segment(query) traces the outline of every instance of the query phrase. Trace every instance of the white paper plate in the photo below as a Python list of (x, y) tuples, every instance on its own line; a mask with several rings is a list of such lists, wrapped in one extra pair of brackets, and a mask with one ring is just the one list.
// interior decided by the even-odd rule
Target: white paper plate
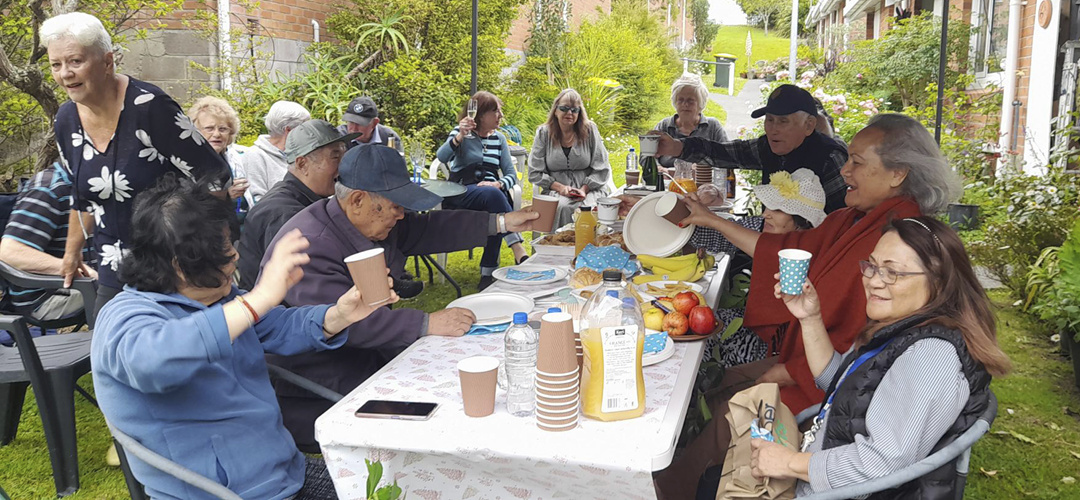
[(631, 252), (638, 255), (651, 255), (661, 257), (665, 257), (673, 254), (684, 247), (693, 235), (695, 226), (691, 225), (685, 228), (681, 228), (656, 215), (654, 209), (657, 202), (667, 192), (651, 193), (633, 206), (625, 219), (623, 232), (626, 245)]
[(515, 312), (531, 312), (535, 305), (534, 300), (528, 297), (507, 293), (492, 292), (490, 293), (480, 293), (459, 298), (448, 304), (446, 308), (457, 307), (468, 309), (473, 312), (476, 317), (476, 325), (485, 326), (501, 324), (511, 322)]
[[(496, 269), (492, 274), (493, 278), (500, 281), (517, 285), (540, 285), (554, 283), (565, 279), (568, 273), (567, 269), (558, 268), (550, 266), (538, 265), (524, 264), (522, 265), (512, 266)], [(513, 269), (523, 272), (541, 272), (550, 270), (554, 270), (555, 274), (553, 278), (540, 280), (512, 280), (507, 277), (508, 270)]]
[(673, 341), (669, 338), (664, 349), (655, 353), (647, 353), (642, 356), (642, 366), (649, 366), (666, 360), (672, 357), (675, 349)]

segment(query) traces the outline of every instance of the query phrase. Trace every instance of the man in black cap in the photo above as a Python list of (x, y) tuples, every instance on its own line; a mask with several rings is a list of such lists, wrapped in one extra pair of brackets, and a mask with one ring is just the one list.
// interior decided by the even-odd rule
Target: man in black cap
[(388, 127), (380, 125), (379, 113), (374, 101), (370, 98), (365, 96), (353, 99), (343, 114), (342, 118), (346, 123), (337, 128), (343, 134), (358, 134), (356, 138), (348, 142), (348, 149), (360, 145), (368, 145), (373, 144), (390, 145), (400, 153), (404, 153), (404, 147), (401, 138), (395, 131)]
[(239, 258), (237, 267), (240, 273), (239, 287), (250, 291), (255, 284), (267, 245), (286, 222), (306, 207), (320, 199), (332, 196), (339, 163), (346, 149), (345, 144), (355, 138), (357, 134), (342, 135), (329, 123), (323, 120), (308, 120), (290, 131), (285, 144), (285, 158), (289, 165), (289, 170), (283, 180), (275, 184), (252, 209), (247, 216), (238, 248)]
[(765, 115), (765, 135), (753, 140), (738, 140), (726, 142), (716, 142), (694, 137), (677, 140), (662, 133), (657, 154), (676, 157), (693, 162), (707, 161), (719, 167), (763, 170), (762, 184), (768, 184), (771, 173), (782, 171), (792, 173), (801, 168), (808, 168), (818, 176), (826, 193), (826, 213), (843, 208), (846, 186), (839, 172), (848, 158), (846, 147), (841, 143), (816, 131), (818, 110), (813, 97), (805, 90), (794, 85), (784, 84), (772, 91), (765, 106), (752, 112), (753, 119)]
[[(496, 214), (466, 210), (438, 210), (421, 215), (414, 212), (429, 210), (443, 201), (440, 197), (413, 183), (401, 156), (386, 146), (369, 146), (350, 149), (341, 160), (334, 198), (316, 201), (282, 226), (262, 261), (267, 262), (279, 237), (298, 228), (311, 244), (307, 251), (310, 261), (303, 266), (303, 278), (286, 294), (285, 303), (291, 306), (331, 303), (354, 284), (344, 259), (352, 254), (375, 248), (382, 248), (391, 276), (399, 276), (404, 270), (406, 256), (459, 251), (484, 245), (489, 235), (531, 230), (538, 213), (521, 211)], [(349, 328), (346, 344), (337, 350), (286, 357), (267, 356), (271, 362), (343, 394), (352, 390), (399, 352), (423, 335), (461, 336), (468, 331), (475, 319), (470, 310), (451, 308), (429, 314), (413, 309), (384, 307)], [(275, 385), (285, 424), (303, 452), (318, 452), (313, 432), (314, 419), (333, 404), (283, 382)]]

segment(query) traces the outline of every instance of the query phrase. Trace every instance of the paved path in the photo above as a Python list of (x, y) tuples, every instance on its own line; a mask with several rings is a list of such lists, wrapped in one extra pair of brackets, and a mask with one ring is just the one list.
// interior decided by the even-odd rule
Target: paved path
[(727, 113), (727, 120), (724, 127), (728, 137), (732, 139), (736, 138), (738, 129), (743, 126), (753, 127), (757, 120), (750, 117), (750, 112), (761, 105), (760, 87), (764, 85), (765, 80), (749, 80), (738, 94), (730, 97), (726, 92), (720, 93), (710, 92), (710, 100), (724, 108)]

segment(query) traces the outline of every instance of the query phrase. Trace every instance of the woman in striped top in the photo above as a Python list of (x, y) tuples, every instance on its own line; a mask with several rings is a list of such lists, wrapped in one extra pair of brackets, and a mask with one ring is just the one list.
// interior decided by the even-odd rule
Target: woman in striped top
[[(466, 192), (458, 196), (446, 198), (443, 205), (447, 208), (477, 210), (492, 213), (504, 213), (513, 211), (509, 194), (518, 181), (505, 136), (498, 129), (503, 116), (501, 109), (502, 102), (490, 92), (480, 91), (471, 98), (477, 102), (476, 118), (470, 118), (464, 108), (459, 116), (459, 126), (453, 129), (445, 143), (439, 147), (435, 156), (450, 167), (450, 180), (466, 185)], [(480, 262), (481, 276), (478, 288), (482, 290), (493, 282), (492, 274), (499, 266), (501, 240), (505, 240), (513, 252), (515, 262), (523, 262), (528, 256), (522, 244), (523, 238), (518, 233), (504, 233), (489, 237)]]
[[(956, 439), (988, 406), (990, 377), (1007, 374), (1011, 364), (996, 342), (995, 319), (987, 296), (977, 280), (960, 239), (948, 226), (929, 215), (898, 220), (886, 225), (879, 242), (866, 261), (860, 262), (867, 302), (868, 325), (847, 354), (835, 351), (821, 318), (817, 291), (807, 280), (800, 295), (782, 295), (778, 283), (774, 293), (800, 322), (807, 357), (818, 386), (827, 392), (825, 401), (804, 441), (802, 454), (763, 440), (752, 440), (751, 470), (755, 477), (798, 478), (797, 495), (802, 496), (888, 475), (922, 459)], [(871, 498), (958, 498), (963, 486), (956, 478), (955, 464), (949, 464), (922, 477)]]

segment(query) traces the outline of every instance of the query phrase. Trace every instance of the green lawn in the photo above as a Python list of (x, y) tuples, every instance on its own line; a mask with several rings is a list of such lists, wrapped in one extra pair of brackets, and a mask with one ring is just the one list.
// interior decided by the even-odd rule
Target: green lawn
[(754, 64), (759, 60), (772, 60), (788, 56), (789, 52), (789, 40), (785, 35), (771, 31), (767, 38), (762, 29), (746, 26), (722, 26), (719, 30), (713, 45), (713, 53), (727, 53), (737, 56), (736, 68), (738, 72), (744, 72), (747, 68), (746, 64), (745, 45), (747, 31), (751, 32), (752, 44), (752, 54), (750, 63)]

